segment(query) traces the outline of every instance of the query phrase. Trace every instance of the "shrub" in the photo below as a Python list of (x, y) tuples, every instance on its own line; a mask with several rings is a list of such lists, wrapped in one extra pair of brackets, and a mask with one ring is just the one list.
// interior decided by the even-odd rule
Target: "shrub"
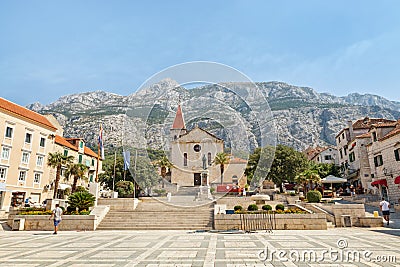
[(258, 210), (258, 206), (255, 204), (250, 204), (247, 209), (249, 210), (247, 211), (257, 211)]
[(215, 188), (213, 187), (210, 188), (210, 193), (214, 193), (215, 192)]
[(290, 192), (290, 196), (296, 196), (296, 194), (292, 192), (291, 194)]
[(278, 204), (275, 206), (275, 210), (279, 211), (278, 210), (284, 211), (285, 208), (283, 204)]
[(237, 206), (234, 206), (234, 211), (242, 211), (243, 209), (243, 207), (239, 205), (235, 205)]
[(262, 208), (262, 210), (266, 210), (267, 211), (272, 210), (272, 206), (271, 206), (267, 204), (268, 205), (263, 205)]
[(93, 195), (88, 192), (84, 191), (86, 192), (76, 192), (72, 194), (68, 197), (68, 202), (71, 209), (78, 208), (79, 211), (86, 210), (90, 209), (88, 208), (94, 206), (95, 198)]
[(316, 203), (320, 202), (321, 198), (322, 198), (322, 194), (318, 191), (316, 190), (312, 190), (307, 193), (307, 201), (311, 203)]
[(83, 186), (77, 186), (75, 190), (75, 192), (85, 192), (88, 190)]
[(128, 197), (133, 194), (134, 190), (134, 186), (132, 182), (130, 181), (120, 181), (115, 184), (116, 190), (118, 192), (118, 196), (122, 198), (127, 197)]

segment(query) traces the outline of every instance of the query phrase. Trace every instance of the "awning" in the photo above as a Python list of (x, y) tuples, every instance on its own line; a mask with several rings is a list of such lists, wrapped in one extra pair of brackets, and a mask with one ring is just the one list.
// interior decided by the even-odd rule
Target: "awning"
[(387, 182), (387, 180), (385, 179), (379, 179), (381, 180), (377, 180), (371, 183), (371, 185), (375, 186), (380, 185), (385, 185), (383, 186), (388, 187)]
[(58, 189), (63, 190), (68, 189), (66, 188), (71, 188), (71, 186), (67, 184), (60, 183), (58, 186)]
[(395, 184), (400, 184), (400, 176), (399, 176), (395, 178), (394, 181)]

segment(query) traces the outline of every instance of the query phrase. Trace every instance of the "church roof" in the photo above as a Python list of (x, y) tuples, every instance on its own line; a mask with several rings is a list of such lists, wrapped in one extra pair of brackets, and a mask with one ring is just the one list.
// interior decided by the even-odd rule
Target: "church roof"
[(181, 135), (180, 135), (179, 139), (184, 138), (193, 134), (194, 132), (199, 131), (206, 134), (207, 135), (217, 140), (218, 141), (224, 141), (224, 140), (209, 132), (201, 128), (196, 125), (193, 129)]
[(172, 127), (172, 129), (185, 129), (185, 125), (182, 112), (181, 107), (179, 104), (178, 107), (174, 121)]

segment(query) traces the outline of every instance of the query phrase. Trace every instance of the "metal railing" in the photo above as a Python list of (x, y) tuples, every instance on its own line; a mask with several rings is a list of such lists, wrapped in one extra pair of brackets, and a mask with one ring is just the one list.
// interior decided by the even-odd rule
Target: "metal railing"
[(276, 229), (276, 224), (275, 213), (271, 212), (262, 212), (264, 213), (246, 214), (240, 214), (240, 220), (241, 230), (246, 231), (250, 231), (265, 230), (269, 232), (272, 232), (272, 230)]

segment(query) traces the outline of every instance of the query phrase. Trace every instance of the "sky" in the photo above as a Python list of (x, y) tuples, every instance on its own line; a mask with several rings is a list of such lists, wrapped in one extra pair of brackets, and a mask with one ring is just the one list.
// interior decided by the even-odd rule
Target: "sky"
[(340, 96), (353, 92), (376, 94), (399, 102), (400, 72), (400, 1), (346, 0), (324, 1), (317, 0), (289, 1), (217, 1), (213, 0), (191, 1), (160, 0), (138, 1), (121, 0), (109, 1), (94, 0), (44, 1), (0, 0), (0, 96), (22, 105), (37, 102), (48, 104), (67, 94), (100, 90), (125, 95), (133, 93), (152, 75), (172, 65), (193, 61), (212, 61), (228, 65), (246, 74), (254, 81), (281, 81), (295, 85), (312, 87), (318, 92), (325, 92)]

